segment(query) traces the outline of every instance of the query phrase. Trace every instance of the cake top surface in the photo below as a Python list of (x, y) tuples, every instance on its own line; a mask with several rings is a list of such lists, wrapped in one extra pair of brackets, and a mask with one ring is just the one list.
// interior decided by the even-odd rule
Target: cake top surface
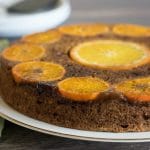
[(14, 44), (4, 50), (1, 55), (1, 60), (2, 66), (10, 69), (15, 82), (19, 84), (47, 84), (51, 85), (54, 84), (58, 89), (62, 96), (75, 101), (87, 101), (94, 100), (103, 94), (113, 90), (121, 93), (126, 97), (130, 99), (142, 102), (143, 101), (150, 101), (150, 48), (150, 27), (140, 25), (126, 24), (120, 24), (110, 25), (98, 23), (89, 24), (81, 24), (61, 26), (55, 29), (40, 33), (25, 36)]

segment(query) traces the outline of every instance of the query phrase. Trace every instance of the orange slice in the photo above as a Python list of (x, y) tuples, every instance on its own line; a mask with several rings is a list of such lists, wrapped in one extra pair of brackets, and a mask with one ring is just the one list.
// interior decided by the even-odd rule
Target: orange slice
[(70, 55), (73, 60), (83, 65), (85, 65), (98, 68), (115, 69), (120, 69), (120, 70), (133, 68), (146, 63), (150, 61), (150, 53), (145, 46), (140, 45), (130, 42), (125, 42), (117, 40), (98, 40), (94, 41), (86, 42), (80, 44), (75, 47), (70, 51)]
[(40, 46), (31, 44), (15, 44), (8, 48), (3, 51), (1, 56), (2, 56), (3, 59), (8, 61), (11, 62), (17, 63), (18, 62), (22, 62), (34, 60), (39, 60), (44, 57), (46, 52), (44, 48)]
[(69, 99), (71, 99), (75, 101), (90, 101), (95, 100), (98, 96), (98, 95), (107, 90), (108, 90), (109, 86), (107, 83), (102, 80), (98, 78), (88, 77), (72, 77), (61, 81), (58, 84), (58, 88), (63, 97), (65, 97)]
[(118, 24), (113, 27), (113, 32), (118, 35), (124, 36), (139, 37), (145, 37), (150, 36), (150, 28), (148, 27), (143, 26), (139, 25), (127, 24)]
[(37, 33), (25, 36), (22, 40), (22, 41), (36, 44), (42, 44), (53, 43), (57, 41), (61, 38), (61, 33), (57, 32), (59, 31), (53, 30), (51, 30), (47, 32)]
[(70, 25), (59, 27), (59, 31), (65, 34), (77, 36), (94, 36), (100, 34), (104, 34), (108, 32), (109, 32), (109, 27), (107, 25), (101, 24), (80, 24), (76, 25)]
[(121, 92), (126, 96), (131, 99), (134, 100), (142, 102), (149, 102), (150, 100), (150, 77), (144, 77), (142, 78), (141, 78), (125, 81), (116, 85), (116, 89)]
[(65, 72), (65, 70), (61, 65), (48, 62), (32, 61), (34, 62), (26, 62), (18, 64), (12, 68), (12, 72), (14, 79), (17, 83), (24, 82), (45, 82), (54, 81), (60, 79), (64, 76)]

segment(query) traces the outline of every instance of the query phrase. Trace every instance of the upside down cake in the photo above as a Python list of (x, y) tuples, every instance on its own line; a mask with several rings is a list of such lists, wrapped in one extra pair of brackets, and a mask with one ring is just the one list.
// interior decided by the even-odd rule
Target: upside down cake
[(99, 131), (119, 132), (142, 131), (150, 131), (150, 28), (141, 25), (125, 24), (119, 24), (109, 25), (97, 23), (91, 24), (81, 24), (61, 26), (55, 29), (40, 33), (25, 36), (7, 48), (3, 50), (1, 54), (0, 83), (0, 90), (2, 98), (11, 106), (15, 109), (24, 114), (42, 121), (60, 126), (77, 129)]

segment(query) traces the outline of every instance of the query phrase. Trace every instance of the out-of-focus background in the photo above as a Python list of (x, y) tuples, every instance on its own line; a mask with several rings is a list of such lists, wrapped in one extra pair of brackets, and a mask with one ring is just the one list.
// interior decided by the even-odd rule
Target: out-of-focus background
[(150, 5), (150, 0), (4, 0), (0, 0), (0, 36), (9, 37), (19, 37), (28, 34), (36, 32), (44, 31), (48, 29), (53, 28), (59, 25), (64, 24), (76, 23), (85, 22), (94, 22), (115, 23), (120, 22), (141, 24), (148, 25), (150, 24), (150, 17), (149, 19), (150, 11), (149, 7)]
[(114, 23), (118, 22), (135, 23), (149, 25), (150, 25), (150, 0), (71, 0), (72, 7), (72, 11), (70, 19), (68, 21), (69, 23), (84, 22), (93, 22), (97, 21), (102, 22)]

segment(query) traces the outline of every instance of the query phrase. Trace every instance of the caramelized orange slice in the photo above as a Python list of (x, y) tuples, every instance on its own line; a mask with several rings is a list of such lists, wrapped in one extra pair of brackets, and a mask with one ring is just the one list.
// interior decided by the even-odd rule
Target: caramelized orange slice
[(107, 90), (108, 90), (109, 86), (107, 83), (102, 80), (98, 78), (88, 77), (72, 77), (61, 81), (58, 84), (58, 88), (63, 97), (65, 97), (69, 99), (71, 99), (75, 101), (90, 101), (95, 100), (98, 96), (98, 95)]
[(45, 56), (45, 50), (44, 48), (37, 45), (29, 44), (17, 44), (13, 45), (6, 49), (2, 52), (2, 58), (7, 61), (16, 63), (18, 62), (22, 62), (34, 60), (39, 60)]
[(57, 32), (59, 31), (53, 30), (51, 30), (47, 32), (37, 33), (25, 36), (22, 40), (22, 41), (36, 44), (42, 44), (53, 43), (57, 41), (61, 38), (61, 33)]
[(17, 83), (24, 82), (45, 82), (54, 81), (60, 79), (64, 76), (65, 72), (65, 70), (61, 65), (48, 62), (32, 61), (34, 62), (26, 62), (18, 64), (12, 68), (12, 72), (14, 79)]
[(108, 32), (109, 32), (109, 27), (107, 25), (101, 24), (80, 24), (76, 25), (70, 25), (59, 27), (59, 31), (65, 34), (77, 36), (94, 36), (100, 34), (104, 34)]
[(139, 25), (127, 24), (118, 24), (113, 27), (113, 32), (118, 35), (124, 36), (139, 37), (145, 37), (150, 36), (150, 28), (148, 27), (143, 26)]
[(133, 68), (144, 64), (150, 61), (150, 53), (145, 46), (143, 46), (133, 43), (129, 42), (125, 42), (117, 40), (97, 40), (95, 41), (85, 42), (78, 45), (71, 50), (70, 55), (72, 59), (79, 63), (83, 65), (85, 65), (98, 68), (115, 69), (120, 69), (120, 70)]
[(132, 100), (144, 102), (144, 101), (147, 102), (145, 101), (149, 102), (150, 100), (150, 77), (144, 77), (142, 78), (141, 78), (125, 81), (121, 83), (119, 83), (116, 87), (117, 90), (121, 92), (126, 96)]

